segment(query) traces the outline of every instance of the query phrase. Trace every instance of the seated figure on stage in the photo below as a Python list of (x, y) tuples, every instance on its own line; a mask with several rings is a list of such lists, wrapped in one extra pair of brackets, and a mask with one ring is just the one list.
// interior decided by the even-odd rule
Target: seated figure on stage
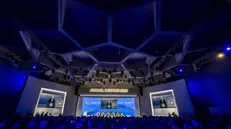
[(103, 115), (103, 117), (106, 117), (107, 116), (107, 112), (104, 112)]
[(122, 117), (123, 115), (122, 111), (120, 111), (119, 116)]
[(99, 117), (102, 117), (103, 114), (100, 110), (99, 115)]
[(112, 112), (110, 110), (109, 115), (111, 118), (112, 116)]

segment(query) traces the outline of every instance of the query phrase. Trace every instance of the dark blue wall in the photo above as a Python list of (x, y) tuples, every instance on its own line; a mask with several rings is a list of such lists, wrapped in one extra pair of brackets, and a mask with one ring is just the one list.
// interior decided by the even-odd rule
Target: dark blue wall
[(14, 115), (16, 108), (22, 92), (24, 84), (26, 80), (27, 76), (25, 71), (20, 71), (14, 68), (13, 68), (0, 64), (0, 106), (0, 118), (3, 118), (8, 117), (12, 115)]
[(222, 108), (222, 113), (227, 112), (231, 113), (231, 111), (228, 110), (231, 106), (231, 63), (230, 58), (227, 57), (226, 59), (217, 61), (215, 62), (204, 70), (196, 73), (190, 76), (186, 79), (188, 87), (189, 92), (191, 96), (192, 101), (194, 105), (196, 112), (202, 114), (208, 114), (211, 108), (216, 110), (214, 111), (220, 114)]

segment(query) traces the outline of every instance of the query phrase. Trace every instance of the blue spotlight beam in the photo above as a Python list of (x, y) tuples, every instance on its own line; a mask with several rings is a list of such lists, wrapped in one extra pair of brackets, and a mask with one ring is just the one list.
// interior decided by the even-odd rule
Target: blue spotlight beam
[(94, 56), (89, 53), (86, 49), (81, 46), (79, 42), (78, 42), (74, 39), (67, 33), (62, 29), (58, 30), (61, 32), (69, 39), (77, 46), (81, 49), (79, 50), (85, 51), (88, 55), (91, 59), (92, 58), (97, 64), (98, 61)]
[(182, 36), (186, 34), (187, 34), (187, 32), (183, 32), (171, 31), (159, 31), (158, 35), (159, 34), (163, 34), (170, 35)]
[(98, 48), (104, 46), (108, 46), (110, 44), (106, 42), (107, 43), (103, 43), (92, 46), (85, 48), (85, 50), (90, 50), (96, 48)]
[(62, 28), (65, 16), (66, 6), (66, 2), (68, 1), (64, 0), (58, 0), (58, 28), (61, 29)]
[(140, 50), (142, 48), (147, 44), (154, 38), (157, 36), (157, 32), (154, 32), (151, 36), (142, 43), (136, 50)]
[(159, 31), (161, 30), (162, 23), (161, 25), (162, 21), (162, 0), (156, 0), (156, 4), (154, 4), (155, 10), (156, 8), (155, 12), (156, 16), (155, 14), (156, 30)]
[(157, 26), (157, 23), (156, 25), (157, 19), (156, 21), (157, 17), (157, 14), (156, 7), (157, 9), (156, 2), (155, 0), (153, 3), (153, 12), (154, 26), (156, 30)]
[(108, 19), (108, 42), (112, 42), (112, 28), (113, 20), (112, 16), (109, 16)]
[(60, 33), (61, 32), (70, 40), (77, 46), (82, 50), (84, 50), (84, 49), (80, 44), (79, 42), (78, 42), (74, 39), (67, 33), (62, 29), (59, 29)]

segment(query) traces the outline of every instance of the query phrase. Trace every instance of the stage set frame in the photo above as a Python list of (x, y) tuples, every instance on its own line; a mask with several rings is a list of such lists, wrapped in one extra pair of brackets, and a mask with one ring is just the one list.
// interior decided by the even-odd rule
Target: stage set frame
[(41, 88), (38, 99), (37, 98), (37, 102), (34, 110), (34, 114), (33, 115), (35, 116), (37, 112), (39, 102), (42, 94), (44, 94), (43, 91), (46, 91), (55, 93), (59, 93), (64, 95), (62, 106), (61, 110), (61, 114), (63, 114), (65, 106), (66, 99), (67, 93), (67, 92), (57, 90), (45, 88)]
[(180, 116), (179, 115), (179, 113), (176, 101), (174, 93), (174, 90), (172, 89), (170, 90), (166, 90), (162, 91), (154, 92), (149, 93), (150, 97), (150, 101), (151, 105), (152, 116), (168, 116), (168, 114), (163, 115), (157, 114), (156, 115), (154, 110), (156, 109), (153, 107), (153, 98), (152, 100), (153, 96), (154, 95), (159, 97), (162, 95), (160, 94), (171, 93), (172, 95), (175, 106), (175, 111), (176, 115)]

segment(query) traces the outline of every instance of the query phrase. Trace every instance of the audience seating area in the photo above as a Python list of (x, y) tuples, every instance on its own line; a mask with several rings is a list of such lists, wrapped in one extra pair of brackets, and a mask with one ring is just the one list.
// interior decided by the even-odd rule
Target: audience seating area
[(214, 116), (209, 118), (205, 120), (199, 119), (192, 117), (136, 117), (119, 117), (115, 118), (97, 117), (73, 117), (71, 116), (67, 117), (57, 116), (59, 117), (45, 116), (39, 116), (35, 117), (29, 116), (17, 116), (9, 120), (3, 120), (0, 124), (0, 128), (9, 129), (65, 129), (228, 129), (231, 124), (231, 117), (229, 116), (222, 117)]

